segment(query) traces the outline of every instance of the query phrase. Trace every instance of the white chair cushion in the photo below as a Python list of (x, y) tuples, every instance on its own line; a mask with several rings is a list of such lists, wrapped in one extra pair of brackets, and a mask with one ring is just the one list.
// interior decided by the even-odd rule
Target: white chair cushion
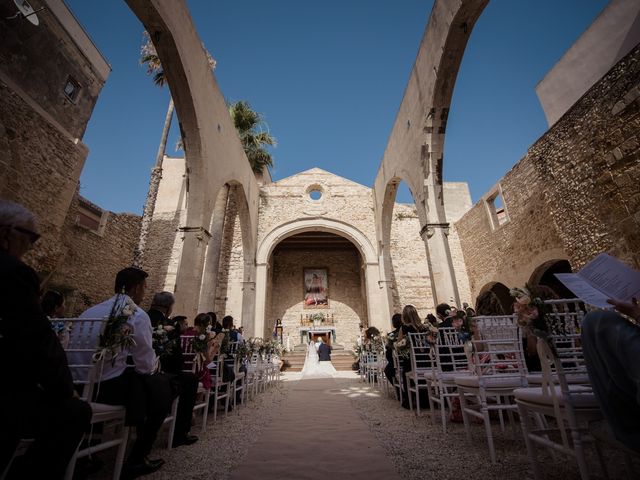
[[(519, 388), (514, 390), (514, 395), (516, 399), (524, 402), (537, 404), (547, 406), (553, 405), (553, 400), (551, 394), (544, 394), (541, 387), (529, 387), (527, 388)], [(574, 407), (581, 408), (598, 408), (599, 406), (592, 391), (589, 387), (578, 385), (569, 385), (570, 392), (577, 394), (571, 396)], [(559, 397), (561, 404), (566, 401), (560, 390), (560, 388), (557, 384), (554, 388), (556, 393)]]
[[(568, 384), (589, 384), (590, 382), (589, 378), (587, 373), (575, 373), (571, 374), (564, 374)], [(530, 374), (526, 376), (529, 385), (542, 385), (542, 377), (543, 377), (541, 373), (536, 373), (534, 374)], [(553, 381), (557, 383), (557, 375), (552, 375)]]
[[(518, 377), (497, 375), (495, 376), (483, 377), (483, 385), (487, 388), (516, 388), (522, 386), (522, 380)], [(473, 375), (463, 376), (455, 376), (455, 384), (462, 387), (479, 388), (480, 382), (480, 377)]]
[(467, 376), (474, 376), (470, 371), (465, 371), (459, 370), (461, 371), (449, 372), (438, 372), (437, 377), (441, 380), (445, 382), (454, 383), (456, 377)]

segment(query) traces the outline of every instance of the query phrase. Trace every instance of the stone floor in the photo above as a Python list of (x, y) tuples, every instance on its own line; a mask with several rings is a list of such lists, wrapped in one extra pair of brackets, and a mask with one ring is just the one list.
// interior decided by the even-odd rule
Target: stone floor
[[(299, 373), (285, 374), (283, 383), (263, 393), (245, 407), (219, 418), (216, 424), (210, 422), (206, 434), (200, 434), (200, 441), (192, 446), (169, 450), (158, 448), (151, 457), (161, 456), (168, 462), (158, 473), (145, 478), (160, 479), (258, 479), (265, 480), (278, 478), (305, 479), (379, 478), (432, 479), (486, 479), (525, 480), (533, 478), (520, 431), (514, 437), (510, 430), (501, 434), (498, 425), (495, 431), (498, 464), (490, 464), (483, 425), (474, 425), (472, 432), (473, 444), (467, 443), (462, 424), (452, 424), (446, 436), (442, 432), (440, 424), (432, 425), (429, 416), (418, 417), (401, 408), (394, 399), (363, 383), (351, 372), (339, 372), (335, 378), (299, 381)], [(554, 480), (578, 480), (579, 476), (575, 462), (566, 457), (554, 457), (542, 453), (544, 478)], [(604, 450), (611, 480), (629, 479), (624, 468), (622, 456), (616, 452)], [(589, 452), (588, 459), (594, 479), (602, 478), (594, 452)], [(107, 470), (94, 478), (109, 478)], [(159, 437), (158, 446), (164, 445), (164, 439)], [(636, 465), (636, 471), (640, 473), (640, 465)]]

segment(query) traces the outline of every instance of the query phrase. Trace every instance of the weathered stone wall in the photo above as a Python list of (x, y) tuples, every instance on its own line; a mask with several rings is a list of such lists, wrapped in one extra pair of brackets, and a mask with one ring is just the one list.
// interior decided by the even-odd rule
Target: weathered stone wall
[[(267, 318), (267, 330), (272, 330), (277, 318), (282, 319), (284, 339), (290, 334), (292, 342), (300, 343), (299, 331), (301, 315), (330, 312), (334, 316), (337, 343), (351, 349), (359, 334), (359, 324), (367, 325), (366, 301), (361, 288), (361, 259), (356, 247), (351, 249), (326, 251), (315, 249), (276, 249), (273, 254), (273, 268), (271, 288), (272, 292), (272, 300)], [(304, 292), (303, 267), (328, 268), (328, 288), (329, 308), (321, 309), (303, 308)]]
[(233, 189), (231, 189), (227, 205), (220, 257), (218, 283), (216, 292), (215, 311), (220, 320), (224, 315), (230, 315), (234, 317), (236, 326), (241, 326), (243, 290), (245, 286), (243, 282), (244, 262), (242, 235), (242, 229), (238, 212), (237, 199)]
[(477, 295), (485, 284), (496, 281), (512, 287), (524, 284), (539, 265), (552, 259), (568, 259), (575, 270), (579, 269), (600, 252), (608, 252), (636, 268), (640, 267), (640, 50), (636, 48), (597, 83), (546, 133), (529, 149), (526, 155), (499, 181), (509, 222), (493, 229), (484, 200), (492, 195), (493, 189), (455, 224), (460, 235), (473, 295)]
[(175, 287), (177, 272), (182, 251), (183, 236), (178, 227), (184, 224), (186, 217), (186, 197), (185, 162), (183, 158), (175, 158), (165, 156), (163, 162), (163, 170), (156, 204), (147, 242), (147, 246), (143, 260), (142, 268), (150, 274), (147, 283), (149, 292), (169, 291), (173, 292)]
[[(11, 1), (0, 2), (0, 197), (23, 204), (38, 217), (42, 238), (25, 259), (44, 277), (55, 270), (66, 249), (61, 238), (69, 208), (77, 188), (79, 178), (88, 150), (80, 141), (109, 71), (109, 66), (62, 2), (56, 2), (55, 8), (38, 0), (30, 2), (36, 11), (43, 6), (48, 7), (38, 12), (39, 25), (35, 26), (26, 20), (6, 18), (15, 15), (16, 7)], [(80, 88), (73, 100), (65, 95), (64, 89), (70, 75)]]
[(419, 235), (420, 225), (414, 205), (396, 203), (393, 213), (389, 248), (392, 268), (391, 272), (393, 307), (394, 311), (400, 313), (405, 305), (412, 304), (416, 307), (422, 319), (434, 309), (425, 244)]
[[(76, 224), (78, 212), (78, 195), (73, 200), (64, 224), (62, 237), (63, 253), (57, 269), (48, 282), (48, 287), (59, 290), (66, 295), (67, 315), (77, 315), (90, 306), (100, 302), (113, 295), (115, 275), (120, 270), (131, 265), (133, 258), (133, 251), (138, 239), (141, 219), (138, 215), (106, 212), (107, 218), (104, 230), (100, 234)], [(144, 305), (149, 302), (151, 292), (148, 292)]]
[(68, 208), (76, 188), (79, 174), (88, 152), (83, 143), (75, 144), (63, 135), (43, 117), (5, 84), (0, 81), (0, 196), (4, 198), (24, 205), (37, 216), (42, 238), (26, 259), (36, 270), (45, 274), (54, 270), (62, 252), (60, 238)]

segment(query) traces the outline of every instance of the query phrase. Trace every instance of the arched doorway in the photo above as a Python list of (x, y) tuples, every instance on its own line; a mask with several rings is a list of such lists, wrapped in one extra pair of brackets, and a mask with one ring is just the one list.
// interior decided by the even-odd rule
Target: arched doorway
[(576, 296), (555, 277), (556, 273), (572, 273), (572, 268), (568, 260), (564, 259), (554, 259), (544, 263), (535, 269), (530, 278), (528, 283), (531, 285), (539, 285), (549, 287), (557, 294), (559, 298), (573, 298)]
[(512, 305), (514, 301), (509, 292), (509, 288), (499, 282), (491, 282), (483, 287), (476, 299), (476, 310), (478, 315), (492, 315), (509, 314), (513, 313)]
[(314, 337), (321, 336), (327, 341), (350, 348), (355, 343), (360, 331), (359, 325), (367, 326), (368, 322), (364, 260), (357, 247), (348, 239), (332, 232), (316, 231), (306, 231), (284, 238), (274, 248), (269, 259), (269, 273), (266, 286), (267, 296), (265, 322), (265, 330), (272, 331), (277, 319), (281, 320), (285, 345), (293, 346), (305, 344), (310, 335)]

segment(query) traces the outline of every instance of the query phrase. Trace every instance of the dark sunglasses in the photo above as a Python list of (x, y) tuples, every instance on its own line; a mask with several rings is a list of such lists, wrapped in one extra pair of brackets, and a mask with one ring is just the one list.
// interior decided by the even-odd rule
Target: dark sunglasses
[(32, 244), (36, 243), (41, 236), (41, 235), (38, 234), (28, 229), (21, 227), (17, 226), (13, 226), (14, 229), (19, 232), (27, 236), (28, 236), (30, 243)]

